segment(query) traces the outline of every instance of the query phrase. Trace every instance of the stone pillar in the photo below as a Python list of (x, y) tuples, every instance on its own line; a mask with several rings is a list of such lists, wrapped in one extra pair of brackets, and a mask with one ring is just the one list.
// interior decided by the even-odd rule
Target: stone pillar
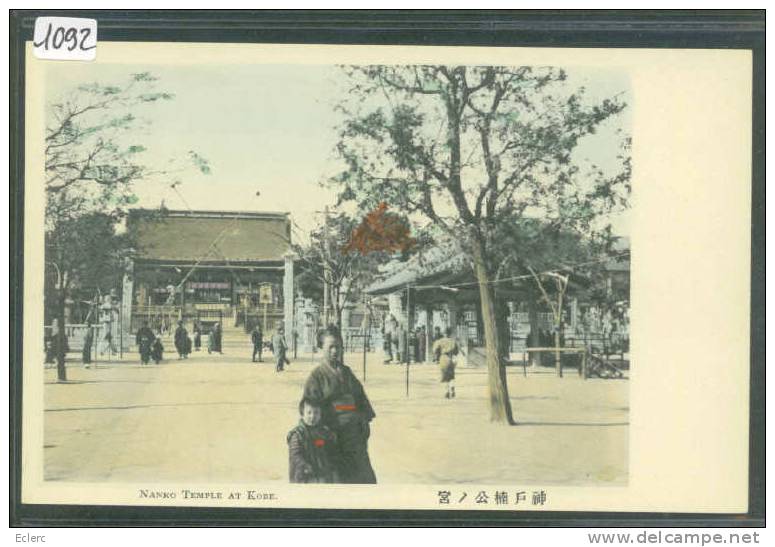
[(396, 292), (389, 294), (388, 297), (389, 313), (392, 314), (399, 323), (403, 322), (404, 316), (402, 301), (402, 296), (405, 291), (396, 291)]
[(133, 266), (133, 262), (128, 259), (123, 278), (120, 313), (121, 315), (120, 321), (121, 331), (120, 339), (115, 342), (121, 344), (124, 351), (129, 351), (132, 339), (131, 331), (133, 300), (134, 277)]
[(458, 305), (454, 302), (449, 302), (446, 304), (447, 318), (447, 327), (452, 328), (452, 336), (457, 338), (458, 334)]
[(292, 347), (294, 323), (294, 261), (295, 255), (290, 251), (283, 255), (284, 261), (283, 292), (284, 312), (284, 326), (286, 337), (286, 341), (289, 347)]
[(299, 334), (298, 341), (298, 353), (311, 353), (316, 351), (316, 341), (317, 319), (319, 316), (319, 309), (310, 299), (300, 298), (297, 305), (296, 313), (298, 317), (297, 328)]
[(342, 309), (342, 314), (341, 321), (343, 330), (350, 327), (351, 319), (351, 309), (352, 311), (351, 305), (347, 304)]

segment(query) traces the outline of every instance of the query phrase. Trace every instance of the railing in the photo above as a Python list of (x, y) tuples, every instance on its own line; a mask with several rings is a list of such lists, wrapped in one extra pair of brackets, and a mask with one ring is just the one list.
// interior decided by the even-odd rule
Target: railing
[(181, 307), (177, 305), (137, 305), (132, 307), (132, 311), (133, 315), (143, 315), (147, 316), (160, 315), (179, 315), (181, 311)]
[[(84, 341), (88, 326), (85, 324), (65, 324), (65, 335), (69, 350), (73, 352), (82, 350), (84, 346)], [(92, 325), (91, 327), (94, 331), (93, 346), (101, 342), (104, 336), (103, 333), (104, 329), (102, 325)], [(50, 338), (53, 328), (50, 326), (44, 326), (44, 331), (46, 339)]]
[(372, 351), (381, 350), (383, 346), (383, 334), (377, 329), (371, 329), (371, 333), (366, 333), (363, 329), (356, 327), (344, 327), (342, 331), (345, 352), (362, 352), (365, 344), (367, 344), (367, 350)]

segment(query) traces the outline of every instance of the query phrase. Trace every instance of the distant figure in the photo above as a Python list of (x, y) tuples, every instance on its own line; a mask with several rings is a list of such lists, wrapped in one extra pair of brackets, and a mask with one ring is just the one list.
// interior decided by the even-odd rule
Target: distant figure
[[(541, 346), (540, 334), (540, 330), (533, 331), (532, 324), (526, 338), (525, 344), (527, 348), (533, 348)], [(530, 366), (539, 366), (541, 363), (541, 356), (540, 352), (528, 352)]]
[(47, 340), (43, 340), (46, 345), (46, 354), (45, 363), (53, 363), (58, 359), (61, 346), (64, 346), (64, 353), (66, 354), (69, 350), (67, 338), (59, 327), (59, 323), (57, 319), (52, 320), (51, 334)]
[(202, 333), (200, 324), (197, 320), (194, 325), (193, 329), (194, 337), (194, 347), (195, 351), (200, 351), (201, 347), (201, 337)]
[(86, 332), (84, 338), (82, 356), (82, 361), (84, 365), (84, 368), (90, 368), (91, 360), (91, 355), (94, 338), (94, 333), (92, 325), (90, 319), (86, 324)]
[(412, 352), (412, 358), (415, 363), (420, 362), (420, 356), (419, 352), (420, 346), (419, 340), (420, 336), (420, 330), (418, 326), (411, 334), (411, 339), (410, 337)]
[[(555, 346), (554, 341), (552, 336), (549, 331), (545, 329), (541, 329), (539, 336), (541, 347), (546, 348), (551, 348)], [(550, 353), (541, 352), (541, 364), (545, 366), (549, 366), (554, 365), (554, 355)]]
[(220, 323), (216, 323), (213, 328), (213, 351), (218, 353), (222, 353), (222, 334), (221, 327)]
[(363, 336), (363, 341), (364, 347), (367, 352), (371, 351), (370, 345), (371, 335), (371, 313), (369, 309), (364, 315), (360, 326), (361, 332)]
[(161, 337), (160, 333), (155, 339), (151, 347), (151, 356), (155, 363), (155, 364), (159, 364), (163, 359), (163, 354), (164, 348), (162, 344)]
[(136, 341), (141, 360), (141, 364), (145, 365), (149, 363), (151, 356), (151, 347), (153, 344), (156, 337), (148, 325), (148, 321), (144, 321), (142, 326), (138, 331), (136, 335)]
[(290, 364), (286, 356), (287, 350), (288, 349), (284, 334), (284, 327), (280, 324), (272, 338), (272, 348), (276, 361), (276, 371), (279, 372), (284, 370), (284, 364)]
[(418, 350), (418, 362), (425, 362), (427, 358), (427, 332), (424, 326), (420, 326), (418, 330), (417, 338)]
[(216, 338), (215, 327), (211, 327), (208, 333), (207, 345), (208, 355), (217, 350), (216, 349), (216, 341), (215, 343)]
[(395, 331), (395, 319), (392, 314), (386, 319), (383, 328), (383, 337), (384, 363), (387, 364), (392, 363), (394, 358), (393, 353), (393, 338)]
[(408, 344), (408, 334), (406, 326), (404, 323), (400, 323), (398, 327), (397, 343), (397, 359), (399, 363), (407, 362), (409, 361)]
[(363, 387), (350, 368), (342, 363), (343, 354), (341, 336), (335, 327), (329, 327), (326, 331), (323, 340), (322, 363), (312, 370), (304, 385), (304, 398), (315, 401), (320, 401), (322, 413), (322, 424), (331, 428), (335, 433), (338, 447), (336, 466), (340, 482), (352, 484), (376, 484), (376, 479), (368, 453), (368, 441), (370, 434), (370, 424), (375, 414)]
[(433, 351), (440, 366), (441, 378), (441, 382), (446, 384), (445, 397), (449, 399), (455, 397), (455, 387), (454, 385), (456, 364), (455, 359), (459, 352), (459, 347), (456, 340), (452, 336), (452, 328), (446, 328), (446, 336), (434, 342)]
[(55, 357), (52, 340), (52, 336), (47, 329), (44, 335), (44, 347), (45, 353), (44, 364), (53, 364)]
[(263, 362), (262, 357), (263, 335), (261, 327), (259, 323), (256, 323), (251, 333), (251, 339), (253, 347), (252, 362), (256, 362), (256, 354), (258, 354), (258, 362)]
[[(436, 326), (434, 329), (433, 337), (432, 340), (434, 344), (443, 337), (441, 331), (440, 327)], [(438, 358), (435, 352), (436, 351), (432, 351), (433, 355), (433, 361), (434, 363), (438, 363)]]
[(179, 321), (175, 332), (174, 339), (175, 348), (179, 355), (179, 359), (186, 359), (190, 351), (190, 342), (187, 331), (184, 326), (183, 321)]
[(289, 478), (291, 483), (334, 483), (338, 481), (335, 465), (336, 450), (334, 433), (326, 426), (320, 423), (321, 419), (321, 408), (319, 403), (305, 398), (299, 404), (299, 410), (301, 418), (298, 425), (288, 433), (287, 438), (289, 450)]

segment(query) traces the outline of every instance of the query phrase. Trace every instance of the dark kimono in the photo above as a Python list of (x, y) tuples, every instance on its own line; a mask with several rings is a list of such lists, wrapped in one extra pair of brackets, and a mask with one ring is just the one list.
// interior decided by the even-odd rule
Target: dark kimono
[(255, 328), (251, 334), (251, 339), (253, 347), (252, 361), (255, 362), (256, 358), (256, 353), (260, 362), (262, 360), (263, 338), (263, 334), (260, 328)]
[(176, 350), (180, 357), (187, 357), (188, 353), (190, 353), (190, 344), (187, 331), (184, 327), (180, 326), (175, 330), (174, 342)]
[(427, 336), (425, 331), (420, 330), (418, 334), (418, 362), (425, 362), (427, 358)]
[(311, 427), (300, 420), (299, 424), (288, 433), (287, 438), (289, 449), (289, 478), (291, 483), (337, 483), (337, 475), (335, 467), (336, 451), (335, 435), (330, 429), (322, 425)]
[(141, 327), (136, 334), (136, 341), (142, 364), (147, 364), (151, 357), (151, 347), (155, 339), (155, 336), (152, 330), (148, 327)]
[(376, 484), (376, 479), (368, 454), (368, 440), (370, 433), (369, 422), (376, 416), (361, 384), (353, 374), (349, 367), (342, 365), (336, 369), (324, 363), (313, 369), (305, 384), (304, 397), (321, 403), (322, 416), (321, 423), (327, 426), (337, 435), (337, 452), (336, 465), (340, 482), (355, 484)]
[(152, 345), (151, 350), (151, 356), (156, 364), (158, 364), (162, 361), (164, 348), (160, 339), (161, 338), (156, 338)]
[(201, 347), (201, 329), (198, 325), (196, 326), (195, 326), (193, 330), (194, 334), (194, 346), (196, 351), (199, 351)]
[(86, 333), (84, 339), (82, 353), (82, 362), (85, 364), (91, 364), (91, 355), (94, 336), (94, 332), (91, 327), (87, 327)]

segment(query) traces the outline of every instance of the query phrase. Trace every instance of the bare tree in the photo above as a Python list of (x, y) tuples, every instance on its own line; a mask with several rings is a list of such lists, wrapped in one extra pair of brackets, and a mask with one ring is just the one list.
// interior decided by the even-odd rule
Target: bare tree
[[(84, 277), (84, 267), (96, 269), (101, 265), (93, 262), (94, 257), (114, 257), (130, 249), (131, 243), (128, 237), (116, 237), (114, 229), (130, 205), (138, 201), (132, 189), (135, 182), (152, 178), (169, 179), (192, 164), (202, 173), (210, 173), (208, 162), (192, 150), (188, 152), (186, 165), (171, 163), (169, 168), (161, 170), (149, 168), (141, 159), (146, 147), (130, 141), (146, 122), (134, 112), (142, 105), (172, 100), (173, 95), (153, 90), (157, 78), (147, 73), (132, 74), (122, 85), (83, 84), (65, 93), (48, 107), (45, 142), (46, 236), (46, 260), (55, 275), (46, 277), (56, 284), (58, 295), (56, 304), (59, 327), (64, 341), (65, 302), (78, 276)], [(57, 368), (59, 381), (66, 381), (65, 344), (60, 342), (57, 349)], [(101, 237), (96, 238), (83, 231), (97, 229)]]

